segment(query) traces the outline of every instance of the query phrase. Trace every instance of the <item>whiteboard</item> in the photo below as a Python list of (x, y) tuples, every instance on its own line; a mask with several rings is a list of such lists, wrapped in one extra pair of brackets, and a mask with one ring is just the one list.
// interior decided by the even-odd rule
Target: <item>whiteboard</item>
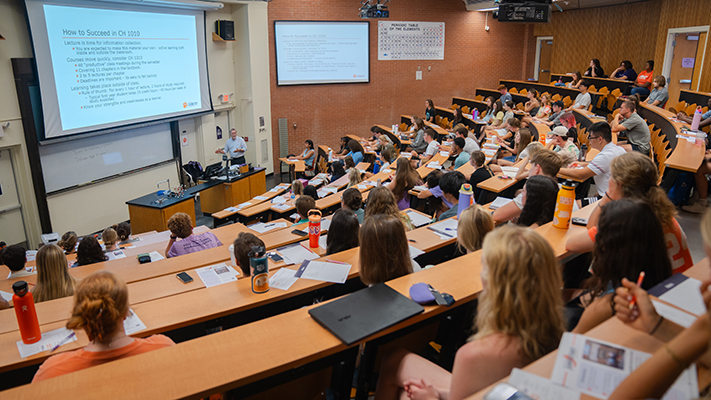
[(67, 188), (92, 182), (101, 179), (173, 159), (173, 153), (170, 124), (165, 123), (109, 134), (85, 138), (54, 144), (39, 147), (40, 156), (46, 191), (48, 193)]
[(378, 60), (444, 60), (445, 22), (423, 22), (401, 21), (378, 21)]

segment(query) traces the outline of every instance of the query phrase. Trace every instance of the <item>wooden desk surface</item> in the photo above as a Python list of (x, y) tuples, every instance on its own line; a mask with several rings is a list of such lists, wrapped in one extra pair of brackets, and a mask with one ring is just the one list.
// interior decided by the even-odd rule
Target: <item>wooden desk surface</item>
[[(583, 226), (574, 225), (571, 223), (568, 229), (562, 229), (554, 227), (552, 221), (535, 229), (537, 233), (538, 233), (550, 243), (556, 256), (560, 259), (565, 259), (574, 254), (566, 249), (565, 246), (568, 239), (573, 235), (583, 232), (587, 232), (587, 228)], [(593, 203), (579, 210), (575, 211), (572, 215), (573, 217), (588, 218), (591, 213), (597, 205)]]
[(441, 167), (448, 159), (448, 156), (442, 156), (439, 152), (433, 156), (426, 164), (420, 166), (417, 171), (421, 178), (425, 178), (430, 172), (434, 170), (433, 168), (427, 168), (427, 164), (437, 161)]
[(305, 164), (303, 160), (296, 160), (292, 161), (287, 158), (283, 157), (285, 158), (279, 158), (280, 161), (291, 166), (293, 165), (295, 167), (295, 171), (300, 172), (304, 172), (305, 170)]
[(667, 159), (665, 163), (668, 167), (695, 173), (700, 167), (705, 155), (705, 147), (703, 144), (698, 146), (684, 139), (679, 138), (675, 148)]
[[(242, 210), (269, 201), (275, 197), (284, 193), (285, 191), (290, 189), (290, 184), (279, 184), (272, 189), (258, 196), (256, 196), (244, 203), (239, 207), (240, 205), (233, 206), (239, 210), (233, 212), (231, 211), (223, 210), (212, 214), (213, 218), (221, 219), (226, 218), (237, 213)], [(278, 189), (274, 192), (273, 189)]]

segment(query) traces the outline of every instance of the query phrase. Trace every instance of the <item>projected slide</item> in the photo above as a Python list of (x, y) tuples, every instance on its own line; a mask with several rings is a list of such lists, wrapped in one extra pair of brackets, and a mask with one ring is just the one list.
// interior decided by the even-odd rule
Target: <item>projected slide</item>
[(369, 22), (315, 22), (275, 21), (276, 54), (278, 85), (316, 84), (325, 83), (348, 83), (369, 82)]
[(195, 16), (60, 6), (44, 4), (44, 13), (61, 126), (61, 132), (46, 132), (47, 137), (58, 136), (79, 128), (102, 126), (116, 122), (202, 109), (201, 86)]

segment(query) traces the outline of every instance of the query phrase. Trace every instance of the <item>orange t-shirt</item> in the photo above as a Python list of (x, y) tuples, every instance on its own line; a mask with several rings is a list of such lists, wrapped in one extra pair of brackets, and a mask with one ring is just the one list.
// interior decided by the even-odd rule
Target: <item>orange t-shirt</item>
[(643, 71), (639, 73), (637, 77), (636, 82), (638, 85), (642, 85), (647, 82), (651, 83), (650, 84), (649, 88), (651, 91), (652, 87), (653, 75), (653, 71), (649, 71), (643, 70)]
[[(693, 265), (693, 261), (688, 246), (686, 236), (675, 218), (673, 218), (671, 227), (664, 227), (664, 237), (667, 244), (668, 253), (672, 267), (672, 273), (682, 273)], [(588, 232), (590, 239), (595, 243), (595, 237), (598, 231), (598, 227), (592, 227)]]
[(128, 357), (175, 345), (171, 339), (163, 335), (154, 335), (144, 339), (137, 338), (129, 345), (114, 350), (95, 352), (86, 351), (82, 349), (53, 356), (47, 359), (40, 367), (33, 379), (33, 382), (39, 381), (66, 374), (119, 359)]

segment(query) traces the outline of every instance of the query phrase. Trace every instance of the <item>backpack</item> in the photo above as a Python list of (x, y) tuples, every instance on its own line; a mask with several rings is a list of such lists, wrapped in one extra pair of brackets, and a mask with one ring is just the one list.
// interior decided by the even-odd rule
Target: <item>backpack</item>
[(686, 205), (689, 201), (691, 190), (694, 186), (694, 174), (687, 171), (683, 171), (678, 174), (675, 180), (667, 195), (670, 201), (676, 206)]

